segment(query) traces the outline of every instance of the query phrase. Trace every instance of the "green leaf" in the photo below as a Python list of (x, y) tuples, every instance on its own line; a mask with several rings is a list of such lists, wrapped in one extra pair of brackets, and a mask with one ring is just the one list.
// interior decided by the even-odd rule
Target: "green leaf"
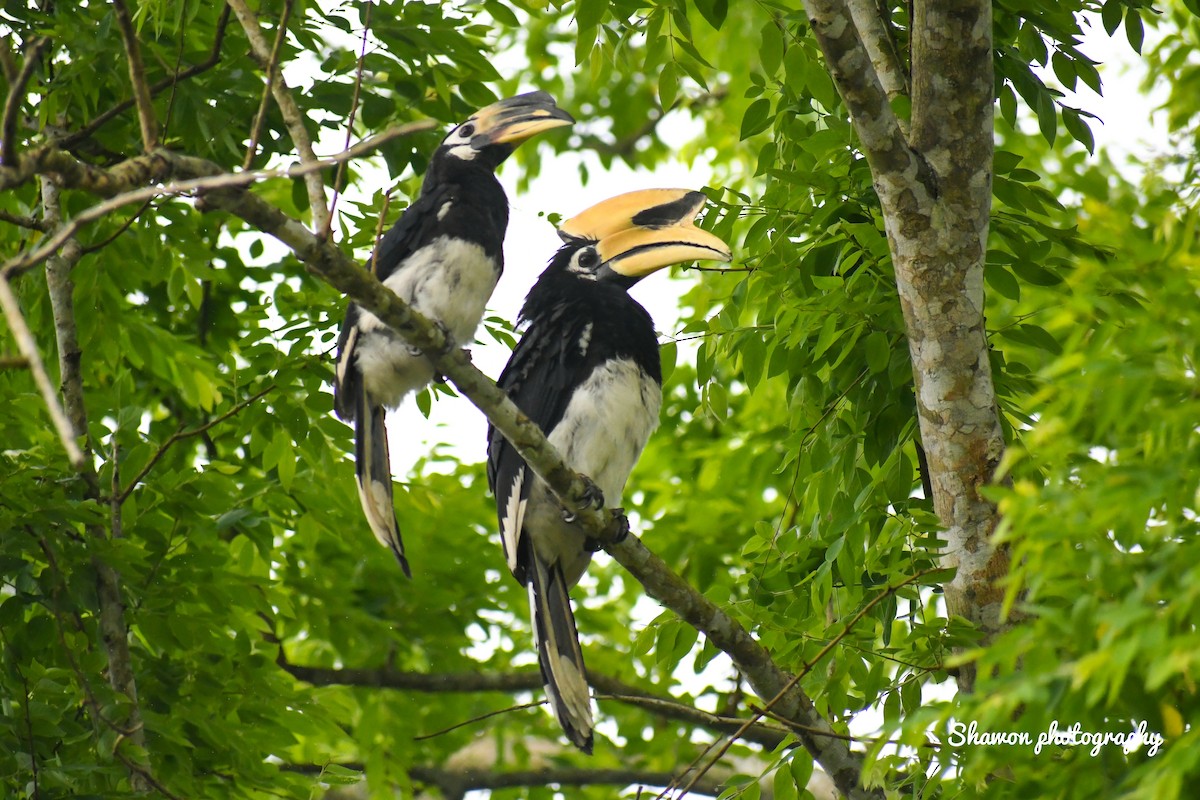
[(514, 12), (506, 5), (498, 0), (485, 0), (484, 5), (485, 10), (501, 25), (513, 28), (520, 28), (520, 23)]
[(609, 4), (608, 0), (576, 0), (575, 18), (577, 27), (581, 29), (596, 27), (603, 19), (608, 11)]
[(868, 369), (871, 374), (877, 374), (886, 370), (890, 361), (891, 351), (887, 335), (881, 331), (874, 331), (865, 338), (864, 347)]
[(758, 55), (761, 61), (764, 75), (771, 78), (777, 73), (782, 63), (784, 47), (783, 35), (778, 24), (772, 19), (765, 23), (760, 32), (761, 44)]
[(696, 0), (695, 4), (702, 16), (714, 30), (720, 30), (726, 18), (728, 11), (728, 0)]
[(741, 124), (740, 139), (744, 140), (765, 130), (771, 124), (770, 107), (770, 101), (761, 97), (750, 104), (743, 116)]
[(678, 89), (678, 78), (675, 65), (669, 62), (662, 66), (658, 79), (658, 90), (660, 106), (665, 110), (671, 108), (676, 100)]
[(1040, 326), (1030, 323), (1023, 323), (1007, 329), (1001, 332), (1005, 338), (1042, 350), (1057, 356), (1062, 354), (1062, 347), (1050, 333)]
[(988, 264), (984, 270), (985, 283), (1005, 298), (1015, 301), (1020, 301), (1020, 285), (1016, 278), (1008, 268), (1002, 265), (994, 264)]
[(1055, 75), (1065, 88), (1074, 92), (1079, 77), (1076, 68), (1076, 61), (1068, 57), (1061, 51), (1055, 51), (1051, 59), (1052, 67)]
[(669, 380), (675, 370), (678, 356), (678, 345), (673, 341), (667, 341), (660, 345), (659, 351), (663, 382), (664, 386)]
[(1050, 144), (1054, 143), (1057, 131), (1057, 118), (1056, 107), (1052, 96), (1043, 88), (1037, 95), (1037, 104), (1036, 111), (1038, 119), (1039, 128), (1043, 137)]
[(1081, 115), (1077, 110), (1064, 107), (1062, 112), (1064, 125), (1073, 138), (1085, 147), (1090, 155), (1095, 153), (1095, 140), (1089, 125), (1083, 120)]
[(1143, 22), (1138, 9), (1134, 8), (1130, 8), (1126, 10), (1125, 19), (1125, 24), (1126, 36), (1132, 48), (1140, 55), (1144, 38), (1144, 31)]
[(1112, 36), (1120, 25), (1124, 8), (1124, 3), (1120, 0), (1107, 0), (1101, 8), (1101, 18), (1104, 29), (1110, 37)]

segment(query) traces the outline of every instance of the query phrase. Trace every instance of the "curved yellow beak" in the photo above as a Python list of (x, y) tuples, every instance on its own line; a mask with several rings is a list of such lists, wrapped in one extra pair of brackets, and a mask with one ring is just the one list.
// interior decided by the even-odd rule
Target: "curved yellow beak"
[(478, 148), (488, 144), (505, 143), (519, 144), (535, 135), (554, 128), (573, 125), (575, 121), (569, 113), (557, 107), (556, 102), (550, 94), (542, 91), (536, 91), (501, 100), (476, 112), (467, 122), (474, 124), (476, 132), (472, 140), (472, 146)]
[(636, 279), (670, 265), (696, 260), (731, 261), (731, 248), (716, 235), (695, 227), (694, 219), (703, 207), (707, 197), (701, 192), (681, 189), (651, 189), (630, 192), (605, 200), (562, 223), (558, 233), (565, 241), (582, 240), (595, 241), (597, 250), (604, 264), (617, 274)]

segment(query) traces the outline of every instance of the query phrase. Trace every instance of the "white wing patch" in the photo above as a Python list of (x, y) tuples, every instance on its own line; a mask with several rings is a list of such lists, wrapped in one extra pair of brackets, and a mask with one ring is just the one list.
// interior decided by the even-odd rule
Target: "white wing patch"
[[(509, 492), (501, 531), (502, 541), (508, 566), (511, 572), (516, 573), (518, 546), (526, 508), (527, 500), (521, 497), (526, 471), (526, 467), (521, 467), (518, 471)], [(532, 582), (530, 584), (532, 592)]]
[(580, 355), (585, 357), (589, 348), (593, 327), (593, 322), (588, 322), (584, 327), (579, 338), (578, 345), (580, 351)]
[(355, 354), (355, 349), (359, 335), (359, 328), (356, 326), (350, 330), (345, 347), (341, 350), (339, 360), (336, 366), (336, 378), (338, 385), (345, 385), (347, 372)]

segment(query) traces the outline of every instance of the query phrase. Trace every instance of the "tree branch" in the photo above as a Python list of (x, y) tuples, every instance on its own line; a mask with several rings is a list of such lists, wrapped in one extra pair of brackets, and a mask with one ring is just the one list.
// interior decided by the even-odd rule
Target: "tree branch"
[(877, 77), (889, 100), (910, 94), (908, 74), (902, 63), (896, 45), (882, 15), (889, 12), (890, 7), (876, 0), (847, 0), (848, 9), (861, 41), (868, 55)]
[[(1003, 618), (1003, 590), (997, 580), (1008, 572), (1008, 552), (989, 541), (999, 520), (997, 510), (978, 491), (991, 481), (1005, 447), (991, 372), (984, 323), (983, 269), (990, 212), (994, 104), (991, 3), (986, 0), (914, 3), (911, 31), (913, 69), (911, 147), (905, 141), (862, 41), (858, 38), (844, 0), (804, 0), (812, 26), (866, 153), (882, 208), (913, 365), (921, 443), (926, 451), (933, 503), (944, 529), (947, 545), (941, 556), (941, 566), (956, 569), (955, 577), (944, 588), (949, 613), (971, 620), (984, 634), (985, 644), (1019, 617)], [(956, 677), (962, 690), (970, 691), (975, 681), (972, 664), (963, 664)]]
[[(298, 679), (316, 686), (340, 685), (433, 693), (519, 692), (541, 690), (543, 683), (539, 670), (529, 670), (507, 673), (481, 672), (447, 673), (426, 673), (406, 672), (387, 667), (375, 669), (326, 668), (297, 665), (281, 659), (279, 666)], [(773, 726), (758, 724), (746, 724), (745, 720), (702, 711), (673, 699), (660, 697), (606, 675), (589, 672), (587, 676), (588, 683), (605, 697), (641, 708), (657, 716), (709, 729), (725, 735), (740, 732), (742, 738), (773, 750), (789, 736), (787, 732)]]
[(0, 163), (7, 167), (16, 163), (16, 129), (20, 108), (25, 96), (25, 89), (40, 61), (41, 51), (50, 41), (48, 37), (39, 37), (30, 44), (21, 68), (10, 85), (0, 122)]
[[(992, 480), (1005, 448), (986, 338), (983, 275), (991, 207), (994, 94), (992, 43), (992, 6), (989, 0), (963, 0), (952, 4), (925, 2), (914, 5), (912, 141), (939, 177), (939, 195), (926, 224), (904, 225), (895, 235), (896, 277), (914, 369), (921, 440), (926, 452), (935, 508), (948, 540), (940, 563), (958, 571), (944, 588), (948, 612), (968, 619), (984, 633), (984, 644), (1022, 618), (1020, 613), (1004, 618), (1004, 590), (999, 580), (1009, 572), (1008, 550), (990, 543), (999, 519), (998, 509), (978, 491)], [(963, 664), (956, 677), (961, 689), (971, 691), (975, 677), (972, 663)]]
[[(93, 555), (91, 560), (95, 572), (99, 628), (108, 663), (108, 679), (112, 689), (128, 698), (129, 708), (124, 726), (128, 733), (122, 735), (141, 750), (145, 751), (145, 737), (129, 643), (119, 573), (98, 556)], [(58, 347), (62, 392), (75, 434), (87, 441), (87, 417), (80, 366), (82, 355), (78, 342), (70, 271), (81, 252), (77, 241), (71, 239), (62, 256), (49, 259), (47, 263), (47, 283)], [(133, 762), (118, 752), (118, 757), (129, 768), (131, 788), (139, 792), (149, 791), (155, 784), (149, 763)], [(43, 217), (52, 225), (61, 220), (61, 207), (57, 188), (52, 181), (42, 178)], [(100, 503), (101, 494), (97, 475), (89, 454), (77, 468), (86, 485), (86, 495)], [(96, 523), (86, 528), (95, 540), (106, 539), (104, 529)], [(120, 537), (120, 514), (111, 517), (113, 538)]]
[[(309, 164), (280, 169), (233, 173), (225, 173), (214, 163), (161, 149), (126, 161), (109, 170), (104, 170), (84, 164), (63, 151), (48, 147), (39, 148), (21, 159), (17, 167), (9, 172), (0, 167), (0, 189), (15, 185), (40, 172), (56, 175), (69, 186), (87, 190), (110, 199), (87, 209), (74, 217), (32, 250), (17, 255), (0, 266), (0, 275), (9, 277), (25, 272), (43, 261), (77, 233), (86, 224), (106, 216), (119, 207), (166, 195), (193, 193), (220, 188), (239, 187), (270, 178), (298, 177), (374, 151), (392, 139), (432, 129), (438, 124), (428, 120), (415, 122), (388, 130), (341, 153)], [(174, 175), (200, 175), (160, 186), (141, 185), (168, 179)]]
[(928, 210), (936, 189), (932, 171), (908, 144), (867, 48), (860, 37), (845, 0), (803, 0), (811, 26), (839, 92), (848, 109), (863, 151), (872, 170), (877, 191), (882, 203)]
[(30, 370), (73, 468), (80, 469), (85, 465), (85, 458), (75, 439), (75, 431), (62, 408), (39, 353), (35, 340), (24, 318), (7, 276), (0, 274), (0, 305), (19, 352)]
[(132, 20), (125, 0), (111, 0), (123, 41), (132, 90), (137, 109), (144, 151), (148, 152), (158, 145), (158, 125), (153, 106), (150, 90), (145, 78), (145, 70)]
[[(279, 74), (271, 75), (270, 64), (271, 50), (263, 36), (257, 18), (243, 0), (226, 0), (237, 16), (251, 45), (251, 52), (259, 64), (267, 73), (266, 78), (303, 164), (309, 164), (317, 161), (302, 113), (287, 86)], [(314, 171), (305, 175), (312, 216), (312, 228), (317, 231), (325, 231), (329, 217), (324, 181), (320, 174)]]
[[(286, 38), (287, 23), (292, 10), (292, 0), (284, 0), (284, 6), (266, 67), (266, 82), (263, 88), (260, 104), (251, 127), (250, 138), (243, 164), (243, 170), (249, 170), (253, 162), (265, 120), (271, 94), (277, 75), (279, 59), (283, 42)], [(349, 147), (348, 141), (345, 147)]]

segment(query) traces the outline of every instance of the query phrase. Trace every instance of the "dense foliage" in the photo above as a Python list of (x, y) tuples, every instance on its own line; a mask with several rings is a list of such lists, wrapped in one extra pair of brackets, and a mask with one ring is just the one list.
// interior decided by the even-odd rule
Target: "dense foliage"
[[(699, 278), (684, 299), (684, 328), (663, 334), (667, 378), (662, 424), (633, 476), (625, 501), (646, 544), (754, 633), (781, 666), (798, 674), (821, 714), (866, 754), (867, 776), (898, 796), (1182, 797), (1200, 776), (1196, 731), (1200, 596), (1197, 547), (1200, 288), (1197, 200), (1199, 9), (1195, 2), (998, 2), (994, 10), (998, 102), (994, 210), (985, 279), (992, 363), (1009, 449), (993, 489), (1015, 568), (1004, 585), (1022, 621), (989, 647), (966, 651), (981, 667), (974, 695), (954, 694), (955, 650), (976, 641), (969, 626), (947, 617), (937, 591), (938, 521), (925, 494), (907, 340), (871, 175), (803, 14), (778, 2), (486, 2), (262, 6), (267, 40), (288, 10), (280, 63), (313, 135), (340, 148), (353, 108), (355, 137), (426, 116), (448, 123), (516, 89), (545, 88), (582, 121), (574, 133), (525, 149), (509, 168), (534, 176), (561, 149), (593, 150), (600, 163), (652, 167), (676, 155), (709, 163), (715, 173), (705, 225), (737, 243), (737, 273)], [(0, 332), (0, 786), (4, 797), (126, 796), (141, 764), (164, 797), (320, 797), (330, 785), (358, 783), (375, 798), (464, 788), (463, 765), (504, 773), (556, 765), (681, 773), (718, 734), (655, 707), (601, 696), (596, 756), (558, 750), (555, 722), (541, 707), (479, 717), (540, 697), (524, 592), (503, 570), (482, 465), (440, 456), (397, 483), (397, 505), (418, 577), (408, 583), (362, 521), (354, 488), (349, 429), (331, 415), (331, 355), (343, 298), (243, 223), (191, 200), (160, 198), (111, 213), (77, 233), (84, 252), (72, 269), (91, 471), (72, 468), (7, 325)], [(58, 1), (37, 12), (21, 2), (0, 8), (7, 92), (28, 57), (38, 58), (16, 110), (17, 151), (54, 140), (81, 159), (106, 168), (143, 149), (115, 9), (107, 3)], [(240, 170), (265, 83), (237, 20), (219, 3), (145, 0), (132, 11), (165, 145)], [(634, 581), (603, 558), (575, 596), (589, 669), (634, 691), (739, 718), (760, 705), (695, 629), (647, 608)], [(1172, 81), (1168, 112), (1177, 152), (1130, 173), (1096, 150), (1086, 103), (1101, 74), (1080, 43), (1081, 25), (1099, 26), (1144, 54), (1152, 78)], [(813, 765), (803, 749), (738, 742), (722, 775), (730, 795), (797, 797)], [(975, 721), (981, 731), (1124, 731), (1142, 722), (1166, 738), (1159, 752), (1103, 747), (953, 746), (952, 724)], [(130, 700), (110, 688), (97, 593), (99, 563), (119, 573), (146, 746), (130, 742)], [(51, 191), (33, 179), (0, 194), (0, 259), (36, 246)], [(333, 237), (344, 250), (366, 258), (383, 194), (351, 164), (344, 178), (365, 201), (339, 200)], [(397, 185), (389, 217), (414, 193), (436, 132), (395, 140), (375, 159)], [(21, 308), (56, 381), (58, 340), (42, 268), (15, 280)], [(276, 104), (268, 103), (254, 168), (291, 161), (294, 146)], [(260, 183), (254, 192), (305, 222), (309, 200), (299, 180)], [(700, 135), (677, 155), (654, 136), (665, 113), (694, 116)], [(97, 201), (89, 192), (63, 190), (60, 213), (69, 219)], [(907, 47), (906, 3), (888, 3), (899, 51)], [(496, 788), (491, 796), (553, 797), (551, 787)], [(562, 789), (571, 797), (612, 797), (612, 786)], [(526, 676), (523, 689), (501, 686), (504, 675)], [(468, 762), (482, 745), (503, 757)], [(521, 65), (502, 76), (497, 55)]]

